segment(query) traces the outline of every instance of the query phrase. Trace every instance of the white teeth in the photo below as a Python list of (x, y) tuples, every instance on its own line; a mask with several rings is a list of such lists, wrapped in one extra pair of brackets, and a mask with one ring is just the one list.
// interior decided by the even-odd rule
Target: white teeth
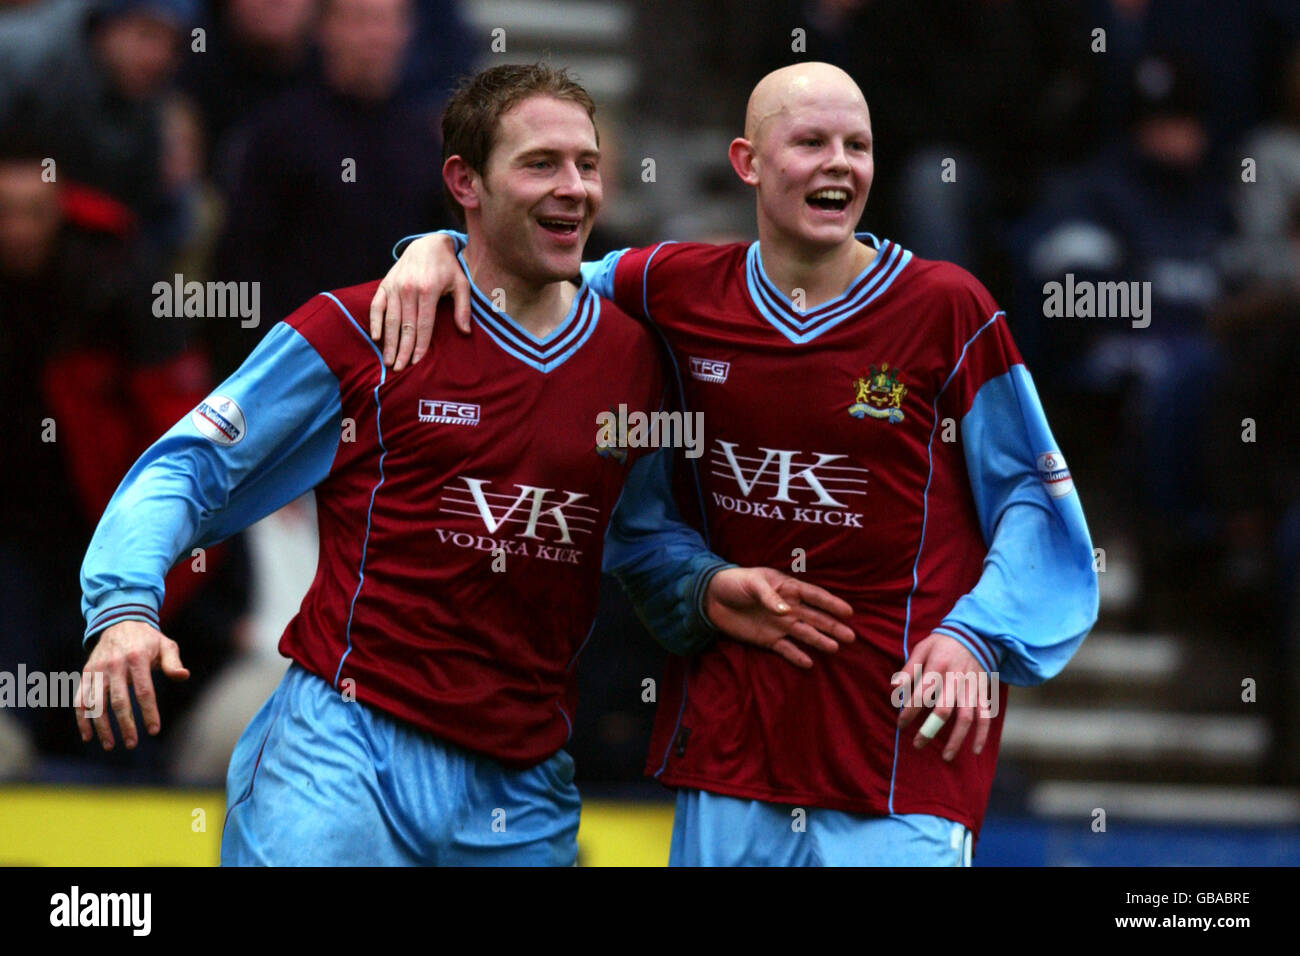
[(849, 197), (847, 191), (836, 189), (822, 189), (812, 194), (810, 198), (815, 199), (821, 199), (835, 201), (848, 201)]

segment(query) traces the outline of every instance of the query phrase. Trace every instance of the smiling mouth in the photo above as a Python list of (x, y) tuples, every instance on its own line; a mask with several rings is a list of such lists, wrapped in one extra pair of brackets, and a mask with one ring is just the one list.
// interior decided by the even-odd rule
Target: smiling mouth
[(579, 225), (577, 221), (566, 220), (550, 218), (543, 218), (538, 220), (540, 226), (544, 229), (557, 235), (572, 235), (577, 232)]
[(845, 189), (828, 188), (815, 191), (808, 196), (806, 200), (808, 204), (818, 209), (830, 211), (842, 211), (849, 205), (850, 195)]

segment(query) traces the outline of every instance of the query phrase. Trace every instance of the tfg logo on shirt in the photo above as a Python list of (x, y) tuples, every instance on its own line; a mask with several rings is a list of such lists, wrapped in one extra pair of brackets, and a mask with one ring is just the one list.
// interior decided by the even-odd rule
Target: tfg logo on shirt
[(730, 369), (730, 362), (690, 356), (690, 372), (692, 377), (700, 381), (719, 383), (725, 383)]
[(481, 411), (479, 404), (475, 404), (437, 400), (419, 400), (418, 420), (423, 422), (459, 425), (478, 425)]

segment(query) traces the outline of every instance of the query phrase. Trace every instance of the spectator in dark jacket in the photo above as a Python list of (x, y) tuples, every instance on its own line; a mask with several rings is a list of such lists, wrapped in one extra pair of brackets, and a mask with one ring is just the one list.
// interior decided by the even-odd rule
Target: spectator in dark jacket
[[(1207, 510), (1206, 489), (1196, 459), (1219, 359), (1206, 320), (1222, 292), (1223, 278), (1219, 253), (1230, 232), (1225, 180), (1211, 164), (1205, 88), (1193, 62), (1171, 54), (1142, 60), (1134, 71), (1132, 101), (1135, 105), (1128, 138), (1084, 165), (1062, 175), (1046, 194), (1050, 197), (1017, 231), (1016, 244), (1021, 284), (1013, 313), (1019, 320), (1018, 337), (1034, 362), (1046, 402), (1063, 410), (1055, 420), (1064, 446), (1099, 455), (1092, 461), (1071, 461), (1098, 494), (1116, 507), (1117, 539), (1133, 528), (1146, 528), (1142, 539), (1153, 580), (1174, 580), (1170, 565), (1199, 543)], [(1084, 317), (1047, 309), (1048, 282), (1080, 288), (1093, 283), (1120, 283), (1144, 297), (1141, 316), (1134, 305), (1124, 314)], [(1103, 524), (1109, 508), (1096, 509)]]
[(157, 240), (176, 231), (171, 220), (177, 213), (159, 187), (161, 103), (180, 62), (182, 43), (197, 9), (194, 0), (105, 0), (94, 4), (72, 0), (56, 0), (29, 10), (12, 11), (4, 16), (15, 19), (14, 29), (0, 29), (0, 125), (22, 127), (36, 140), (43, 155), (55, 159), (58, 177), (81, 182), (107, 193), (126, 205), (142, 224), (143, 238)]
[(186, 55), (179, 82), (199, 109), (207, 139), (207, 164), (223, 170), (237, 144), (226, 139), (226, 134), (266, 103), (307, 83), (315, 77), (313, 37), (321, 0), (225, 0), (204, 23), (204, 50)]
[(322, 18), (319, 37), (324, 82), (274, 101), (251, 123), (247, 149), (230, 203), (226, 231), (218, 250), (217, 273), (221, 278), (260, 282), (262, 310), (267, 319), (251, 330), (227, 323), (211, 331), (219, 374), (233, 370), (271, 325), (318, 291), (364, 281), (386, 269), (393, 235), (424, 230), (444, 221), (436, 116), (432, 109), (402, 103), (397, 94), (413, 26), (411, 0), (330, 0)]

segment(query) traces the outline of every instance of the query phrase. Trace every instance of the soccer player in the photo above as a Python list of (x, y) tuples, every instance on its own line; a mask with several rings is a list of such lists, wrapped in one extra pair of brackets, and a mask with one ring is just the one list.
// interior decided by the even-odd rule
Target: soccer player
[[(686, 407), (704, 412), (708, 452), (687, 493), (703, 499), (710, 545), (731, 561), (791, 568), (851, 602), (858, 641), (823, 668), (784, 671), (750, 648), (723, 642), (690, 659), (673, 657), (657, 715), (647, 772), (678, 789), (672, 864), (968, 864), (990, 793), (1009, 684), (1034, 685), (1059, 673), (1096, 619), (1097, 589), (1090, 538), (1076, 491), (1000, 309), (977, 280), (953, 264), (924, 260), (886, 239), (855, 233), (873, 178), (872, 132), (866, 100), (850, 76), (827, 64), (806, 63), (774, 71), (753, 89), (743, 135), (729, 146), (734, 171), (756, 191), (758, 242), (720, 246), (672, 242), (616, 253), (582, 268), (585, 279), (631, 313), (652, 320), (669, 342), (684, 381)], [(399, 365), (422, 357), (435, 297), (452, 291), (463, 313), (464, 290), (453, 280), (446, 237), (415, 242), (377, 290), (370, 319)], [(653, 597), (632, 585), (633, 602)]]
[[(598, 443), (598, 417), (612, 407), (658, 411), (666, 391), (651, 332), (587, 287), (571, 283), (601, 197), (593, 102), (566, 74), (543, 67), (499, 67), (471, 78), (451, 99), (444, 119), (445, 181), (467, 224), (466, 270), (475, 293), (482, 335), (463, 339), (450, 329), (435, 342), (441, 362), (390, 373), (358, 320), (378, 283), (319, 294), (271, 330), (237, 372), (152, 447), (129, 472), (103, 515), (82, 567), (87, 640), (98, 637), (85, 673), (102, 672), (127, 747), (136, 739), (128, 685), (133, 685), (148, 730), (158, 730), (149, 667), (183, 678), (178, 647), (157, 630), (163, 575), (177, 559), (239, 530), (311, 488), (316, 492), (321, 549), (316, 578), (279, 646), (295, 663), (238, 742), (228, 773), (222, 860), (228, 864), (572, 864), (580, 805), (565, 744), (575, 706), (574, 668), (594, 618), (606, 527), (626, 577), (660, 596), (651, 624), (679, 652), (712, 637), (696, 610), (702, 596), (727, 607), (732, 631), (808, 664), (784, 633), (830, 651), (853, 634), (832, 615), (849, 609), (807, 584), (761, 569), (726, 568), (674, 514), (666, 490), (667, 449), (615, 448)], [(104, 716), (94, 722), (104, 747), (113, 745), (113, 730)], [(83, 739), (90, 740), (91, 724), (78, 712)]]

